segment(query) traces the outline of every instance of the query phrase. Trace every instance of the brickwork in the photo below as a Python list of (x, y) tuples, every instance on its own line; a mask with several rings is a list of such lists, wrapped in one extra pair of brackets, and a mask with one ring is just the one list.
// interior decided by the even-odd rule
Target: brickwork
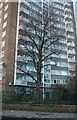
[[(14, 73), (14, 69), (15, 63), (14, 65), (15, 61), (15, 52), (16, 36), (16, 31), (17, 25), (16, 27), (17, 21), (17, 9), (18, 3), (14, 2), (16, 3), (12, 2), (5, 2), (7, 3), (3, 3), (2, 12), (2, 27), (4, 23), (7, 22), (7, 26), (2, 29), (2, 32), (6, 31), (6, 35), (2, 38), (2, 41), (5, 40), (5, 45), (2, 49), (3, 52), (4, 50), (4, 55), (2, 59), (2, 60), (5, 65), (2, 70), (3, 76), (2, 83), (3, 89), (4, 89), (8, 88), (9, 84), (9, 83), (13, 81)], [(5, 14), (7, 14), (7, 18), (5, 20), (4, 18)], [(8, 6), (8, 8), (5, 12), (5, 7)]]

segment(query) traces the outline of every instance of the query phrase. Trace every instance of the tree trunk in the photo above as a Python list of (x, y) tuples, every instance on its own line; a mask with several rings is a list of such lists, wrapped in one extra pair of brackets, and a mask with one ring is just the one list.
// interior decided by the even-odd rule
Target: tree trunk
[(37, 100), (39, 104), (40, 102), (41, 90), (41, 83), (42, 79), (41, 72), (42, 68), (41, 70), (42, 62), (41, 61), (42, 57), (42, 53), (40, 49), (39, 50), (39, 56), (38, 54), (39, 58), (38, 56), (39, 59), (37, 65), (37, 75), (36, 88)]
[(39, 104), (40, 102), (41, 90), (41, 72), (39, 72), (38, 74), (37, 72), (37, 76), (36, 89), (36, 97), (37, 95), (36, 99)]

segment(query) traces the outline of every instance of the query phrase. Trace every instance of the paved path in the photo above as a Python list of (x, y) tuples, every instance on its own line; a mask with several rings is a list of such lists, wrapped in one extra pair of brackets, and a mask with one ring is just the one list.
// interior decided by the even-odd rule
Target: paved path
[[(77, 120), (77, 114), (73, 113), (59, 113), (45, 112), (35, 112), (29, 111), (15, 110), (3, 110), (2, 112), (2, 116), (11, 117), (13, 117), (24, 118), (22, 117), (27, 118), (66, 118), (67, 120), (71, 119), (72, 120)], [(1, 112), (0, 111), (0, 113), (1, 113)]]

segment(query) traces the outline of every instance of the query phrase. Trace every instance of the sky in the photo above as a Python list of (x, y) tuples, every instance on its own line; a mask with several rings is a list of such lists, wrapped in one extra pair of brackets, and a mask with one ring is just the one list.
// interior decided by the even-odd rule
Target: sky
[(73, 0), (74, 2), (74, 13), (75, 11), (75, 3), (77, 0)]

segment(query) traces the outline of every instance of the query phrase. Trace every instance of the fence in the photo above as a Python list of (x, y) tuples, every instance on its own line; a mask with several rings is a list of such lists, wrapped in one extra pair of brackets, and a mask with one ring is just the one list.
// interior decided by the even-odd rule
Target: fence
[(55, 89), (47, 90), (43, 91), (43, 90), (38, 93), (33, 89), (29, 88), (31, 89), (27, 88), (29, 89), (18, 89), (18, 91), (16, 87), (12, 92), (12, 90), (8, 91), (3, 91), (2, 94), (2, 102), (5, 103), (27, 103), (38, 104), (36, 103), (41, 104), (56, 104), (60, 105), (61, 104), (66, 104), (64, 105), (69, 104), (67, 105), (72, 104), (77, 104), (77, 102), (75, 96), (74, 97), (70, 95), (67, 91), (62, 91), (61, 89), (59, 90), (60, 89)]

